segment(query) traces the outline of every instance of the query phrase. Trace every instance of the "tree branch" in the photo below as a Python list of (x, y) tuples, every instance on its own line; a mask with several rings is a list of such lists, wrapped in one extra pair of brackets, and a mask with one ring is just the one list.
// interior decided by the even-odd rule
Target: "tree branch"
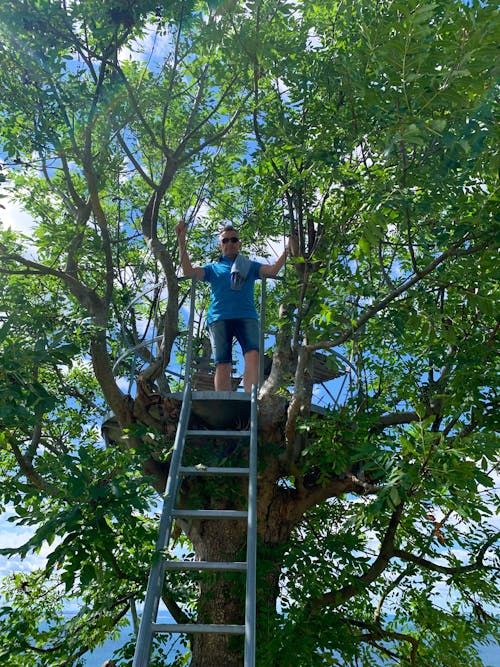
[(153, 190), (156, 186), (154, 182), (143, 169), (141, 164), (136, 158), (135, 154), (131, 150), (119, 131), (116, 134), (117, 139), (122, 149), (129, 160), (134, 167), (136, 171), (142, 178), (147, 185)]
[(192, 620), (183, 610), (176, 601), (174, 597), (165, 593), (162, 596), (162, 600), (163, 602), (174, 619), (176, 623), (186, 624), (192, 622)]
[[(4, 253), (3, 257), (4, 261), (12, 261), (26, 267), (28, 273), (32, 273), (40, 275), (51, 276), (57, 278), (66, 284), (71, 292), (82, 306), (89, 310), (90, 313), (96, 317), (102, 315), (102, 311), (104, 304), (96, 292), (86, 286), (75, 277), (65, 272), (26, 258), (16, 253), (12, 253), (2, 244), (0, 244), (0, 252)], [(9, 272), (2, 268), (2, 272)]]
[(419, 646), (419, 642), (416, 638), (404, 633), (386, 629), (377, 624), (369, 624), (350, 618), (345, 621), (348, 626), (352, 626), (367, 630), (367, 633), (355, 638), (357, 641), (370, 643), (375, 646), (381, 651), (393, 657), (393, 652), (389, 651), (384, 647), (378, 645), (376, 640), (394, 640), (403, 641), (411, 644), (412, 648), (410, 657), (411, 665), (415, 665), (416, 654)]
[(393, 426), (403, 424), (407, 424), (411, 423), (415, 421), (421, 421), (422, 418), (414, 411), (404, 411), (402, 412), (398, 412), (386, 414), (381, 415), (378, 419), (378, 421), (374, 428), (375, 429), (380, 428), (384, 428), (388, 426)]
[(287, 463), (291, 472), (294, 472), (300, 452), (302, 448), (302, 440), (296, 429), (297, 418), (301, 415), (306, 416), (310, 410), (312, 390), (312, 361), (311, 354), (307, 347), (303, 346), (299, 351), (296, 373), (295, 374), (295, 389), (291, 403), (288, 411), (285, 431)]
[(84, 285), (74, 277), (67, 273), (25, 258), (15, 253), (9, 253), (5, 246), (0, 244), (0, 251), (5, 252), (5, 259), (14, 261), (26, 267), (29, 272), (41, 275), (49, 275), (57, 278), (66, 284), (79, 303), (89, 311), (93, 317), (97, 326), (92, 338), (90, 349), (96, 378), (101, 386), (107, 402), (120, 420), (122, 424), (128, 424), (130, 420), (130, 412), (123, 394), (117, 384), (112, 370), (112, 366), (106, 342), (107, 312), (106, 305), (96, 292)]
[(397, 288), (369, 309), (357, 320), (355, 324), (332, 341), (323, 340), (312, 344), (308, 344), (308, 348), (312, 351), (323, 349), (330, 349), (338, 346), (348, 340), (368, 322), (374, 316), (392, 302), (435, 270), (440, 265), (451, 257), (454, 257), (472, 254), (488, 246), (489, 240), (468, 249), (461, 249), (462, 245), (469, 240), (466, 234), (462, 239), (433, 260), (427, 264), (425, 268), (420, 271), (418, 275), (413, 275), (407, 279)]
[(93, 166), (92, 149), (92, 132), (97, 121), (97, 103), (99, 90), (102, 85), (105, 73), (105, 67), (103, 66), (100, 71), (98, 84), (97, 84), (91, 109), (89, 113), (89, 120), (84, 132), (84, 145), (82, 159), (83, 168), (89, 191), (90, 201), (94, 215), (100, 230), (105, 259), (105, 296), (104, 301), (106, 322), (101, 322), (101, 324), (107, 323), (108, 310), (111, 303), (114, 283), (114, 267), (113, 256), (111, 248), (111, 242), (106, 215), (102, 207), (99, 192), (98, 180)]
[[(184, 155), (181, 158), (181, 150), (184, 150), (185, 144), (184, 138), (181, 145), (176, 150), (174, 153), (174, 157), (178, 158), (180, 163), (182, 164), (186, 162), (194, 156), (200, 153), (208, 146), (214, 145), (221, 139), (228, 134), (238, 119), (242, 112), (241, 108), (235, 111), (230, 119), (225, 126), (224, 126), (217, 132), (211, 135), (204, 141), (190, 151), (186, 151)], [(201, 127), (209, 119), (207, 118), (198, 126)], [(194, 130), (188, 136), (185, 141), (193, 134)]]
[(142, 112), (141, 107), (136, 98), (135, 93), (130, 84), (121, 67), (116, 63), (109, 63), (109, 65), (113, 67), (120, 77), (128, 94), (132, 109), (142, 125), (151, 142), (152, 146), (162, 151), (162, 147), (159, 145), (155, 134), (148, 123)]
[(323, 607), (328, 606), (336, 607), (360, 593), (380, 575), (385, 569), (390, 561), (394, 556), (397, 529), (401, 521), (404, 505), (402, 501), (393, 512), (377, 557), (365, 573), (357, 578), (355, 582), (339, 590), (328, 593), (311, 601), (310, 606), (312, 614), (318, 613)]
[(24, 474), (26, 478), (36, 489), (51, 493), (51, 486), (37, 473), (32, 464), (31, 460), (24, 456), (16, 442), (15, 443), (12, 437), (9, 441), (9, 444), (22, 473)]
[(483, 568), (492, 569), (496, 571), (500, 571), (500, 567), (491, 567), (484, 565), (483, 561), (487, 551), (494, 543), (500, 539), (500, 530), (489, 538), (481, 547), (474, 562), (466, 565), (451, 567), (438, 564), (416, 555), (401, 549), (394, 550), (394, 556), (404, 561), (418, 565), (425, 569), (449, 575), (456, 575), (463, 574)]

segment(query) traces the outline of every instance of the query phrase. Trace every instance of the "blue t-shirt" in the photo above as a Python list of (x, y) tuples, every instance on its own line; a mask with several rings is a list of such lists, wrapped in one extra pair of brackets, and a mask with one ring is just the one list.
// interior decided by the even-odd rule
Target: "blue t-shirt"
[(259, 278), (259, 272), (262, 264), (254, 260), (240, 291), (231, 289), (231, 268), (234, 260), (222, 256), (219, 261), (202, 267), (205, 272), (204, 281), (209, 282), (211, 286), (211, 298), (207, 316), (207, 323), (210, 324), (215, 321), (229, 319), (241, 319), (245, 318), (258, 319), (254, 301), (254, 288), (255, 280)]

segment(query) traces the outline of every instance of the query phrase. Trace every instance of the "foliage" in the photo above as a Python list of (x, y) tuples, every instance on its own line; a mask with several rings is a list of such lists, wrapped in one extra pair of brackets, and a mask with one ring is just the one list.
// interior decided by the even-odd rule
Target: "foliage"
[[(496, 259), (498, 231), (497, 8), (490, 2), (263, 0), (243, 2), (5, 0), (0, 7), (0, 128), (2, 207), (10, 196), (33, 218), (32, 233), (1, 230), (0, 377), (1, 504), (15, 525), (30, 527), (32, 538), (3, 555), (47, 554), (39, 571), (13, 574), (5, 580), (0, 620), (2, 665), (80, 665), (83, 654), (117, 631), (143, 598), (156, 532), (155, 510), (165, 483), (176, 418), (162, 401), (180, 382), (170, 369), (184, 357), (183, 314), (189, 299), (186, 283), (179, 284), (175, 223), (181, 216), (190, 220), (189, 250), (194, 264), (210, 260), (215, 229), (228, 218), (240, 228), (248, 252), (272, 256), (268, 241), (294, 235), (284, 281), (269, 289), (266, 315), (274, 367), (261, 392), (259, 567), (259, 665), (481, 664), (476, 647), (498, 631), (498, 412), (496, 350), (498, 333)], [(184, 577), (168, 576), (162, 599), (177, 619), (197, 615), (197, 586)], [(328, 407), (319, 416), (308, 409), (323, 389), (309, 379), (320, 352), (338, 378), (327, 385)], [(199, 533), (189, 526), (173, 547), (200, 549)], [(154, 664), (184, 664), (187, 654), (173, 656), (159, 643)], [(215, 654), (212, 664), (240, 664), (238, 652)], [(80, 612), (69, 621), (63, 613), (63, 598), (79, 602)], [(120, 665), (131, 664), (130, 644), (116, 656)], [(220, 536), (221, 553), (242, 547)], [(137, 352), (114, 365), (126, 347)], [(194, 666), (203, 646), (192, 644)], [(203, 492), (222, 501), (211, 484)], [(206, 294), (198, 294), (197, 307), (205, 308)]]

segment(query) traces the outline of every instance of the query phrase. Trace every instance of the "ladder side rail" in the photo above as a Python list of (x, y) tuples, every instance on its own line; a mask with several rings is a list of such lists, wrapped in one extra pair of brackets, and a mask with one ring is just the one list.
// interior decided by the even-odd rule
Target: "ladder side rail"
[(260, 352), (259, 357), (258, 380), (258, 388), (262, 386), (264, 379), (264, 348), (265, 326), (265, 305), (267, 294), (267, 281), (266, 277), (263, 277), (261, 283), (260, 315), (259, 330), (259, 346)]
[[(258, 379), (258, 389), (260, 389), (264, 381), (264, 367), (265, 363), (264, 352), (266, 325), (266, 313), (267, 291), (267, 282), (268, 278), (264, 277), (261, 280), (260, 312), (259, 313), (259, 349), (260, 353), (259, 356)], [(273, 276), (271, 280), (278, 281), (283, 281), (284, 279), (279, 276)]]
[(154, 559), (149, 576), (145, 601), (138, 634), (132, 667), (148, 667), (150, 658), (152, 639), (153, 634), (152, 625), (157, 615), (165, 572), (163, 554), (169, 543), (172, 526), (172, 515), (179, 484), (179, 470), (181, 466), (186, 432), (191, 412), (191, 389), (189, 381), (185, 387), (183, 399), (173, 450), (171, 463), (164, 498)]
[(251, 419), (249, 455), (248, 511), (247, 550), (247, 574), (245, 604), (245, 650), (244, 667), (255, 667), (256, 626), (256, 586), (257, 534), (257, 442), (258, 435), (257, 420), (257, 387), (253, 384), (251, 395)]
[(195, 312), (195, 307), (196, 285), (197, 280), (194, 276), (191, 280), (190, 291), (190, 310), (188, 332), (186, 350), (185, 369), (185, 383), (190, 385), (191, 381), (193, 350), (193, 336)]
[(190, 289), (190, 309), (185, 368), (185, 384), (182, 405), (174, 445), (160, 522), (155, 554), (155, 560), (150, 571), (145, 602), (137, 639), (132, 667), (149, 667), (153, 630), (153, 621), (156, 620), (165, 571), (163, 553), (169, 543), (172, 526), (172, 519), (179, 483), (179, 473), (182, 461), (186, 433), (191, 412), (191, 373), (195, 303), (196, 278), (192, 278)]

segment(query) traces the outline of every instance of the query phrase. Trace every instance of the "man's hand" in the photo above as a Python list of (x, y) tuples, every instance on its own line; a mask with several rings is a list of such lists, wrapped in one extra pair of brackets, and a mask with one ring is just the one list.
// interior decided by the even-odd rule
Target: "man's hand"
[(185, 220), (182, 219), (175, 225), (174, 230), (177, 236), (178, 240), (179, 261), (183, 271), (183, 275), (187, 277), (193, 277), (199, 280), (204, 280), (205, 272), (202, 267), (193, 267), (186, 246), (186, 236), (188, 225)]
[(179, 239), (184, 239), (186, 238), (187, 230), (188, 226), (185, 220), (180, 220), (174, 228), (176, 234)]

